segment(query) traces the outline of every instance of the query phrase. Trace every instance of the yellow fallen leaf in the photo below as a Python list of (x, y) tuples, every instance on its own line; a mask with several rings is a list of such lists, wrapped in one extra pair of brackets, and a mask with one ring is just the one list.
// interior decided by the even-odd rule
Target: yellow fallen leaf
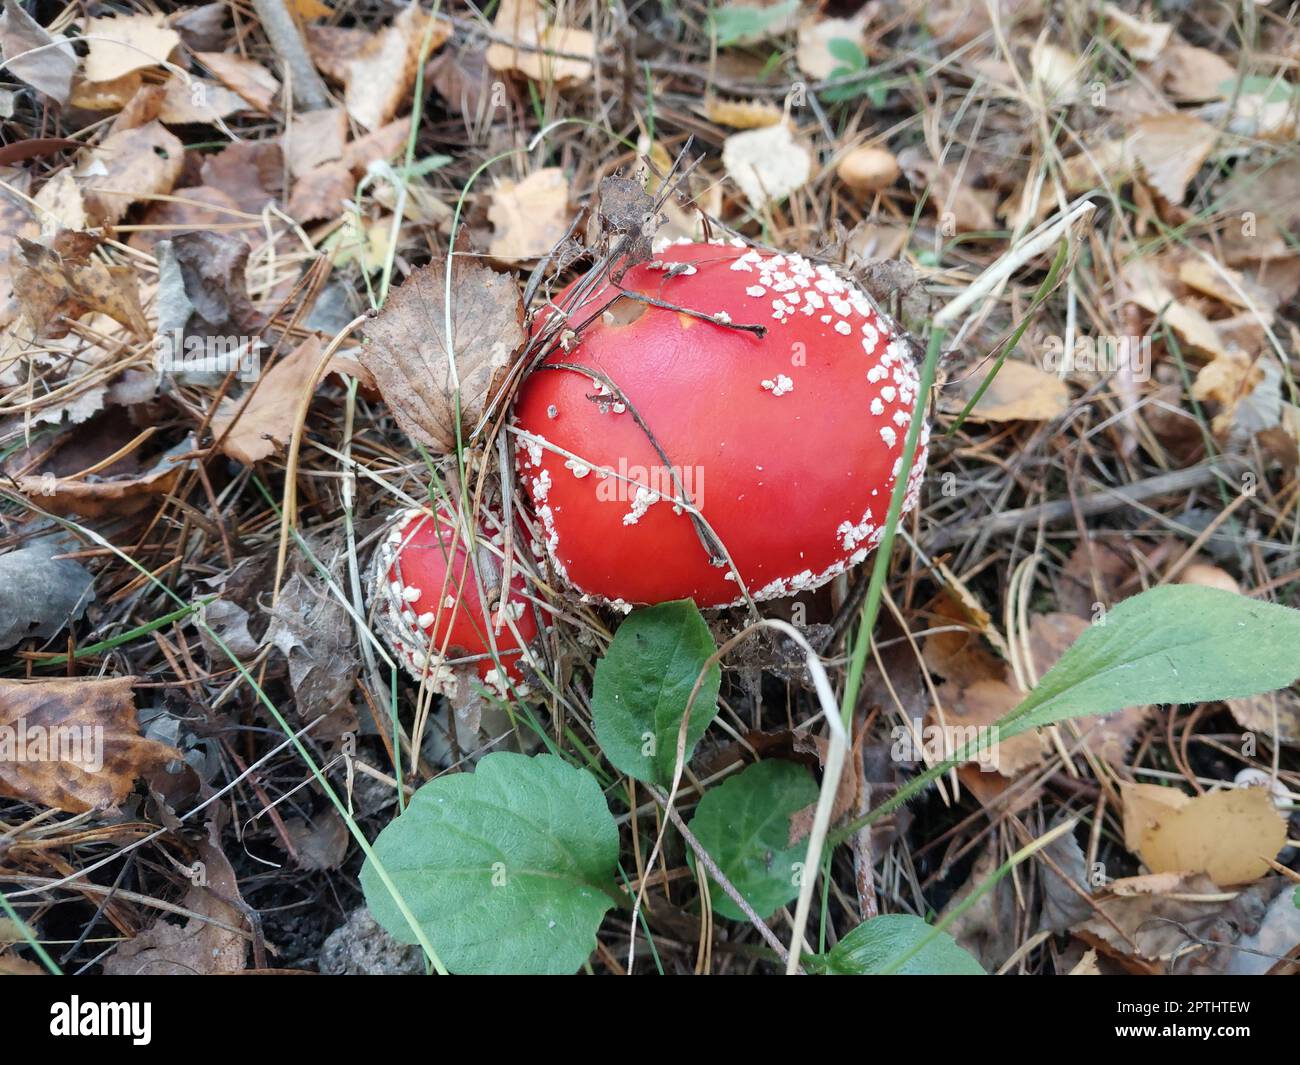
[(710, 121), (736, 129), (755, 129), (773, 125), (781, 121), (783, 116), (781, 109), (769, 101), (735, 101), (710, 98), (705, 102), (702, 111)]
[[(1069, 404), (1069, 390), (1061, 377), (1025, 362), (1007, 359), (967, 418), (972, 422), (1044, 421), (1056, 418), (1065, 412)], [(954, 385), (951, 393), (942, 401), (941, 406), (951, 413), (959, 413), (985, 380), (985, 374), (972, 374)]]
[(493, 25), (496, 35), (510, 42), (494, 41), (484, 55), (489, 68), (502, 72), (516, 72), (534, 81), (559, 84), (585, 82), (592, 78), (596, 39), (590, 32), (558, 24), (549, 24), (545, 13), (537, 0), (501, 0)]
[(1136, 257), (1121, 268), (1122, 289), (1126, 299), (1154, 315), (1163, 315), (1166, 323), (1185, 343), (1198, 350), (1214, 356), (1224, 356), (1227, 350), (1214, 325), (1195, 307), (1177, 299), (1166, 285), (1157, 266), (1144, 258)]
[(519, 183), (504, 179), (494, 190), (488, 216), (494, 228), (494, 235), (488, 252), (495, 258), (512, 262), (540, 257), (548, 253), (564, 236), (569, 222), (569, 186), (562, 169), (551, 167), (539, 169)]
[(1204, 872), (1220, 887), (1258, 879), (1269, 871), (1269, 863), (1287, 842), (1286, 823), (1277, 810), (1271, 794), (1264, 788), (1241, 788), (1214, 792), (1192, 798), (1175, 789), (1156, 785), (1122, 784), (1126, 848), (1137, 854), (1153, 873)]
[(25, 316), (41, 337), (58, 338), (68, 335), (70, 322), (91, 311), (103, 313), (131, 329), (142, 338), (149, 334), (148, 326), (141, 309), (135, 272), (129, 267), (108, 265), (93, 254), (99, 239), (87, 233), (59, 232), (49, 247), (19, 238), (20, 261), (12, 264), (14, 293)]
[(84, 37), (88, 43), (89, 51), (83, 66), (84, 77), (91, 82), (110, 82), (136, 71), (161, 65), (181, 41), (179, 34), (166, 26), (162, 14), (117, 15), (87, 19), (83, 25)]

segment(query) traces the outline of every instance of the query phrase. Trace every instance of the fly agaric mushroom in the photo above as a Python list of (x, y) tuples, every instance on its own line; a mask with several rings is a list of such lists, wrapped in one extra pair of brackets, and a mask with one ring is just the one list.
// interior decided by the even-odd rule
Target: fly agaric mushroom
[(475, 560), (470, 557), (465, 533), (449, 506), (442, 505), (431, 513), (420, 509), (404, 510), (391, 524), (376, 553), (371, 592), (377, 603), (377, 627), (412, 676), (450, 698), (463, 698), (472, 693), (461, 688), (461, 681), (476, 676), (500, 695), (527, 693), (527, 686), (519, 666), (527, 654), (526, 646), (539, 634), (536, 619), (525, 594), (524, 575), (517, 569), (513, 572), (503, 610), (501, 603), (503, 525), (495, 515), (488, 515), (476, 530)]
[[(534, 324), (535, 334), (562, 313), (558, 344), (523, 384), (515, 406), (516, 468), (545, 529), (549, 553), (559, 574), (580, 592), (620, 607), (689, 597), (702, 607), (789, 596), (819, 586), (862, 560), (881, 538), (913, 410), (922, 399), (914, 359), (895, 326), (860, 290), (829, 268), (795, 255), (768, 254), (742, 244), (678, 242), (602, 285), (582, 278), (560, 294)], [(926, 425), (907, 487), (905, 512), (918, 500), (928, 434)]]

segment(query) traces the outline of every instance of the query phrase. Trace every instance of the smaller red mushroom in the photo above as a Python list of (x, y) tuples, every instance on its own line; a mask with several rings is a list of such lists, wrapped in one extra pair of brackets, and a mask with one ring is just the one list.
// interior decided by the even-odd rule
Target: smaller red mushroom
[(514, 568), (503, 607), (501, 593), (503, 574), (504, 526), (497, 514), (485, 513), (475, 532), (475, 558), (470, 557), (465, 533), (450, 506), (440, 505), (434, 510), (406, 509), (392, 522), (376, 553), (371, 589), (378, 630), (412, 676), (449, 698), (465, 698), (461, 682), (476, 677), (499, 696), (526, 694), (528, 687), (519, 665), (532, 661), (527, 648), (540, 631), (521, 570)]

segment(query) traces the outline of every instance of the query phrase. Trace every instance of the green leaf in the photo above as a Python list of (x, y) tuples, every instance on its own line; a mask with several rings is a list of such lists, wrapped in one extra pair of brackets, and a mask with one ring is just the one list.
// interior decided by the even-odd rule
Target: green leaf
[[(790, 844), (791, 818), (796, 812), (816, 802), (819, 790), (808, 769), (794, 762), (771, 760), (758, 762), (706, 792), (699, 803), (689, 828), (729, 881), (764, 920), (798, 895), (801, 864), (806, 855), (806, 840)], [(745, 916), (720, 887), (712, 883), (710, 892), (714, 911), (726, 918), (742, 920)]]
[(719, 48), (741, 43), (751, 43), (762, 38), (770, 28), (788, 18), (798, 10), (799, 0), (788, 1), (768, 7), (758, 7), (741, 4), (734, 4), (710, 10), (710, 15)]
[[(614, 904), (612, 893), (619, 846), (619, 833), (594, 776), (551, 755), (532, 757), (503, 752), (486, 755), (473, 773), (447, 774), (417, 790), (404, 814), (389, 824), (375, 841), (374, 851), (450, 972), (467, 974), (573, 974), (594, 949), (596, 933), (605, 912)], [(412, 932), (368, 860), (360, 875), (367, 902), (377, 921), (401, 942), (414, 943)]]
[(875, 917), (855, 927), (829, 952), (806, 959), (810, 969), (828, 975), (874, 975), (888, 972), (900, 975), (986, 975), (980, 964), (949, 935), (933, 928), (913, 915), (889, 914)]
[(1088, 715), (1103, 714), (1144, 704), (1205, 702), (1252, 695), (1289, 686), (1300, 673), (1300, 611), (1203, 586), (1183, 585), (1154, 588), (1121, 602), (1091, 626), (1070, 647), (1024, 701), (1004, 720), (999, 737), (1004, 739), (1029, 729)]
[[(679, 730), (690, 693), (706, 661), (716, 650), (712, 636), (693, 601), (679, 600), (634, 611), (619, 627), (605, 657), (598, 662), (593, 686), (592, 713), (597, 741), (612, 765), (639, 781), (670, 785), (673, 773)], [(692, 708), (687, 731), (686, 760), (716, 714), (721, 673), (717, 663), (708, 670)]]
[(1300, 886), (1297, 886), (1293, 894), (1293, 901), (1296, 907), (1300, 910)]
[(826, 45), (828, 53), (850, 71), (865, 71), (868, 67), (866, 56), (856, 42), (848, 38), (832, 38)]

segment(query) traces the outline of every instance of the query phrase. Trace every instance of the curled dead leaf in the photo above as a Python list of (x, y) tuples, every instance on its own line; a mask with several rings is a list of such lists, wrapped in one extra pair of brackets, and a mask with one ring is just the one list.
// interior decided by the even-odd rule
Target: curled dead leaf
[(139, 302), (136, 274), (129, 267), (111, 266), (93, 255), (99, 240), (90, 234), (64, 231), (58, 234), (50, 247), (19, 238), (21, 261), (14, 274), (14, 293), (26, 317), (44, 337), (55, 338), (66, 336), (70, 329), (69, 322), (91, 311), (104, 313), (142, 337), (150, 333)]
[(0, 795), (75, 813), (92, 809), (116, 807), (125, 799), (135, 779), (182, 757), (180, 753), (167, 745), (140, 737), (132, 688), (135, 678), (125, 677), (102, 680), (54, 680), (29, 683), (0, 680)]
[(441, 259), (418, 269), (390, 297), (386, 305), (365, 327), (365, 343), (359, 361), (369, 370), (402, 429), (415, 440), (441, 453), (454, 452), (458, 438), (455, 414), (458, 391), (462, 439), (476, 425), (525, 340), (522, 301), (514, 280), (480, 265), (469, 265), (457, 256), (449, 286)]

